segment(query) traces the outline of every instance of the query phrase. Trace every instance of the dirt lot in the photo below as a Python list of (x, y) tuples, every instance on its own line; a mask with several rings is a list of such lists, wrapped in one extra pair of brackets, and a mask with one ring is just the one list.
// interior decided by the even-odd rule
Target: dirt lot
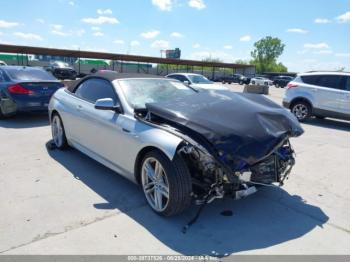
[[(148, 207), (139, 188), (101, 165), (73, 149), (64, 152), (47, 150), (46, 144), (51, 138), (47, 115), (21, 115), (14, 119), (0, 121), (0, 211), (0, 253), (7, 254), (201, 254), (223, 255), (234, 253), (263, 254), (350, 254), (350, 169), (347, 162), (350, 151), (350, 123), (336, 120), (313, 120), (303, 126), (305, 133), (302, 137), (291, 140), (297, 153), (297, 164), (284, 188), (265, 188), (246, 199), (238, 201), (227, 199), (214, 202), (205, 209), (198, 222), (191, 227), (187, 234), (182, 234), (181, 229), (194, 215), (196, 206), (179, 217), (164, 219), (154, 214)], [(271, 88), (270, 98), (280, 104), (284, 90)], [(224, 210), (233, 210), (233, 216), (226, 217), (219, 214)], [(241, 90), (240, 86), (230, 85), (235, 90)]]

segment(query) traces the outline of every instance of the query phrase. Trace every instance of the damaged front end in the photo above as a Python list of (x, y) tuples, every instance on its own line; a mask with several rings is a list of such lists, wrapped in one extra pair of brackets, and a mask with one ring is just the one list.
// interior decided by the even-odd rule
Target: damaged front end
[(285, 179), (287, 179), (295, 163), (294, 152), (288, 140), (287, 140), (270, 155), (258, 163), (251, 166), (244, 164), (238, 169), (233, 171), (215, 159), (212, 155), (193, 145), (189, 144), (180, 145), (179, 152), (186, 161), (192, 175), (193, 191), (193, 196), (197, 204), (201, 204), (204, 202), (210, 203), (215, 199), (222, 198), (226, 195), (236, 199), (240, 199), (248, 196), (256, 192), (256, 186), (264, 186), (283, 185)]
[(289, 141), (289, 137), (296, 137), (302, 134), (303, 130), (298, 122), (292, 114), (263, 96), (230, 92), (230, 91), (214, 91), (212, 92), (204, 92), (191, 96), (177, 98), (171, 101), (147, 104), (145, 110), (135, 112), (135, 116), (141, 121), (167, 131), (183, 139), (183, 143), (179, 145), (177, 152), (187, 162), (192, 178), (193, 197), (197, 204), (210, 203), (215, 199), (230, 195), (237, 200), (256, 192), (256, 186), (267, 186), (282, 185), (290, 173), (295, 163), (295, 156), (294, 151)]

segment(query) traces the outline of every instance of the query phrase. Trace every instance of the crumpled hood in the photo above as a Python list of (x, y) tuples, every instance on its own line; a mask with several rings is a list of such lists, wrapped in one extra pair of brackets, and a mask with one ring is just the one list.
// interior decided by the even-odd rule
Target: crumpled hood
[(215, 91), (211, 91), (205, 92), (200, 92), (194, 95), (176, 98), (170, 101), (146, 104), (147, 109), (153, 114), (162, 118), (175, 125), (180, 131), (188, 134), (193, 139), (197, 141), (207, 141), (211, 148), (223, 162), (233, 168), (242, 164), (242, 160), (247, 164), (252, 165), (260, 161), (274, 150), (289, 137), (295, 137), (300, 135), (304, 132), (294, 115), (282, 107), (261, 95), (234, 92), (221, 90)]

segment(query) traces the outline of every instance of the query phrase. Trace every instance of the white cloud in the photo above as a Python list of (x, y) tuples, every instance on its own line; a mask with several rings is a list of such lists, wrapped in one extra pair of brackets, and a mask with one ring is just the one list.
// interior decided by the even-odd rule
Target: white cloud
[(200, 10), (206, 8), (206, 6), (204, 2), (202, 1), (204, 0), (189, 0), (188, 3), (189, 6), (196, 9)]
[(80, 30), (77, 30), (76, 34), (78, 34), (76, 35), (80, 37), (84, 35), (86, 31), (83, 29), (78, 29)]
[(313, 52), (315, 54), (326, 55), (333, 54), (333, 51), (331, 50), (326, 50), (328, 49), (324, 50), (321, 50)]
[(63, 29), (63, 25), (57, 24), (53, 24), (51, 25), (54, 30), (62, 30)]
[(113, 41), (113, 43), (118, 44), (124, 44), (125, 43), (124, 40), (116, 39), (118, 40)]
[(251, 41), (251, 36), (249, 35), (245, 35), (241, 37), (240, 36), (240, 41), (245, 42)]
[(184, 35), (178, 32), (174, 32), (170, 34), (171, 37), (178, 38), (183, 38), (184, 36)]
[(347, 12), (337, 17), (336, 16), (336, 20), (340, 23), (346, 23), (350, 21), (350, 11), (348, 12)]
[(287, 29), (287, 32), (292, 33), (307, 34), (308, 32), (308, 31), (303, 29), (297, 28), (290, 28), (292, 29)]
[(45, 23), (45, 20), (44, 19), (38, 18), (37, 20), (36, 18), (36, 22), (43, 24)]
[(335, 56), (340, 57), (350, 58), (350, 53), (336, 53)]
[(329, 45), (325, 43), (306, 43), (305, 45), (304, 43), (304, 48), (309, 49), (328, 49), (329, 47)]
[(152, 0), (152, 4), (158, 7), (160, 10), (165, 11), (171, 11), (173, 5), (173, 1), (171, 0)]
[(200, 47), (200, 44), (196, 43), (193, 45), (193, 49), (194, 48), (196, 49)]
[(100, 27), (94, 26), (92, 26), (91, 29), (93, 31), (100, 31), (101, 30)]
[(0, 32), (0, 36), (4, 35), (2, 34), (4, 33)]
[(55, 35), (62, 36), (67, 36), (71, 34), (57, 30), (53, 30), (55, 29), (51, 30), (51, 33)]
[(98, 32), (94, 32), (93, 35), (97, 37), (101, 37), (104, 36), (104, 33), (97, 31)]
[(69, 3), (68, 4), (72, 6), (76, 5), (75, 4), (75, 2), (73, 1), (69, 1)]
[(232, 45), (226, 45), (222, 48), (230, 50), (231, 49), (233, 48)]
[(168, 41), (162, 40), (157, 40), (155, 41), (151, 44), (152, 49), (153, 48), (162, 49), (169, 49), (170, 45)]
[(147, 39), (151, 39), (157, 37), (160, 33), (159, 31), (155, 30), (147, 32), (145, 32), (140, 34), (141, 36), (142, 37)]
[(324, 18), (316, 18), (314, 21), (314, 23), (319, 24), (326, 24), (331, 23), (331, 20)]
[(116, 18), (112, 17), (100, 16), (96, 18), (84, 18), (83, 17), (82, 22), (95, 25), (110, 24), (119, 24), (119, 22)]
[(11, 22), (3, 20), (0, 20), (0, 28), (11, 28), (19, 25), (19, 23), (15, 22)]
[(25, 39), (30, 40), (35, 40), (40, 41), (44, 39), (39, 35), (31, 33), (16, 32), (12, 34), (14, 35), (14, 36)]
[(106, 10), (101, 9), (97, 9), (97, 13), (100, 15), (111, 15), (112, 14), (112, 10), (110, 9), (104, 9)]
[(140, 42), (135, 40), (134, 40), (130, 42), (130, 46), (134, 47), (139, 46), (140, 46)]

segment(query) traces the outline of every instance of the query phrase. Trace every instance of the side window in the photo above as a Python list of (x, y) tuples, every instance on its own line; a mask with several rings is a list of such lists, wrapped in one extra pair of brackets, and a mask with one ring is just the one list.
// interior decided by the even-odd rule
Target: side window
[(112, 86), (108, 81), (101, 79), (90, 79), (85, 81), (76, 89), (75, 94), (79, 97), (92, 103), (95, 103), (97, 99), (108, 98), (112, 98), (115, 103), (117, 99), (117, 98)]
[(319, 82), (318, 84), (323, 87), (326, 87), (336, 89), (343, 89), (343, 88), (342, 84), (341, 86), (342, 76), (332, 75), (323, 75), (321, 76), (320, 77)]
[(181, 82), (188, 81), (188, 80), (185, 76), (179, 75), (174, 75), (169, 77), (171, 77), (171, 78), (181, 81)]
[(314, 85), (318, 85), (319, 77), (321, 76), (315, 75), (307, 75), (305, 76), (301, 76), (302, 81), (307, 84)]
[(344, 87), (345, 90), (350, 91), (350, 76), (348, 76), (347, 78), (346, 76), (345, 83), (345, 89)]

